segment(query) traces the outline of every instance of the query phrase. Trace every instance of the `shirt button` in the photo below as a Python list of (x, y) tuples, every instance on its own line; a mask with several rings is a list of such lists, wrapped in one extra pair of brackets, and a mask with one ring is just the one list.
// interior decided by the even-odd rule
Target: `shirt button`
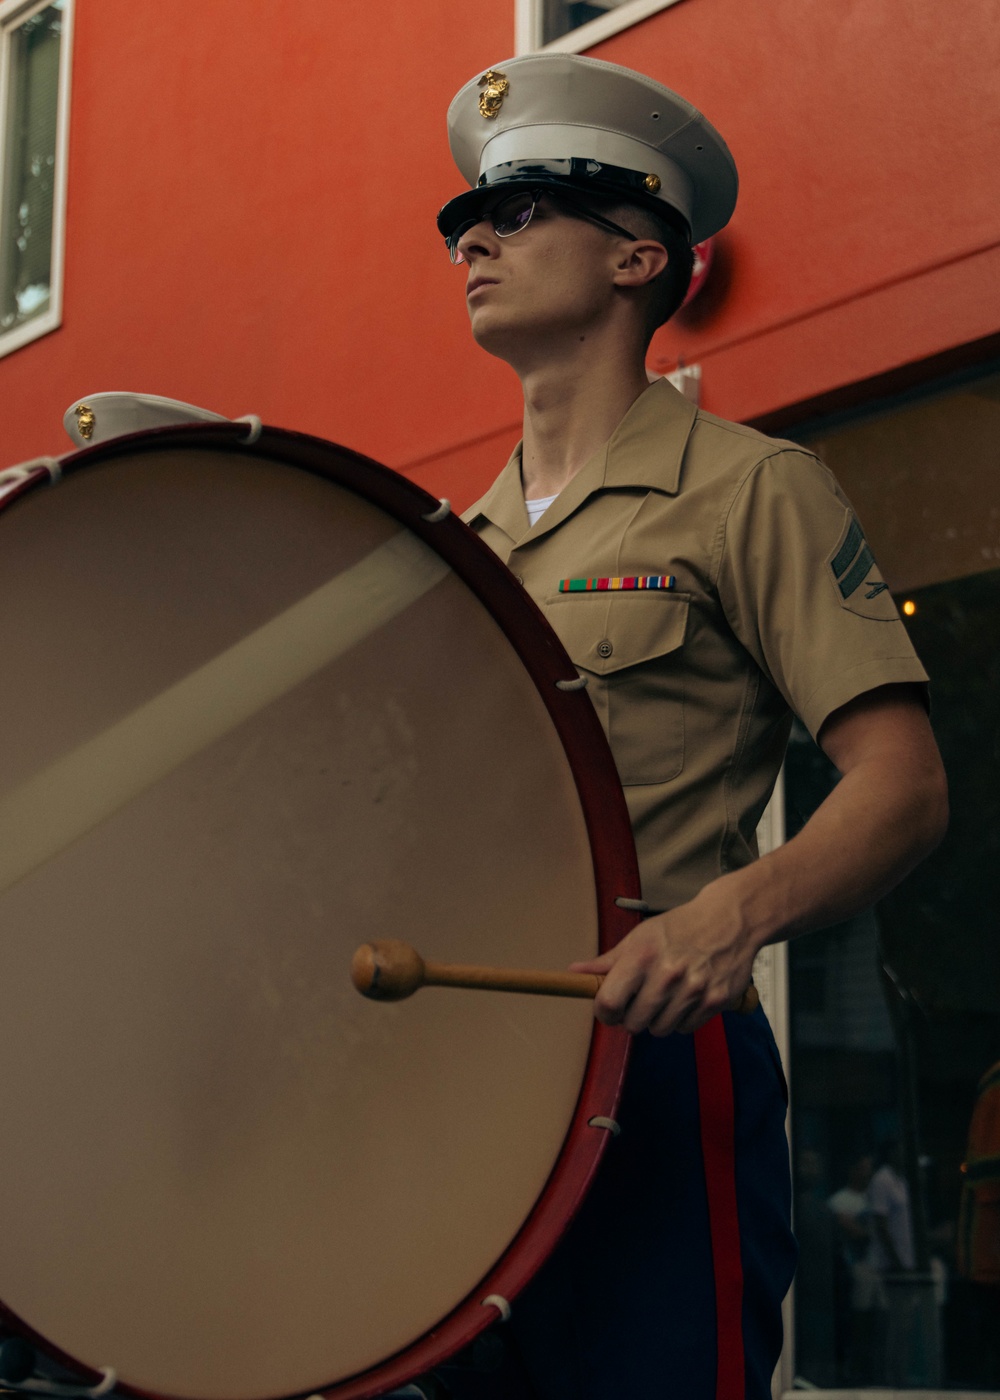
[(607, 658), (611, 656), (613, 652), (613, 645), (611, 641), (605, 638), (598, 643), (597, 648), (598, 655), (602, 658)]

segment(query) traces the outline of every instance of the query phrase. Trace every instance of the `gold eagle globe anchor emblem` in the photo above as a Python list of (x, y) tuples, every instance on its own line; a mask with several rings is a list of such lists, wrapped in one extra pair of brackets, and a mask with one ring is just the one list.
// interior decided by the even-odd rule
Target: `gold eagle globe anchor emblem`
[(509, 91), (509, 81), (501, 71), (489, 69), (479, 81), (478, 87), (485, 89), (480, 96), (478, 105), (481, 115), (488, 120), (495, 119), (499, 114), (503, 102)]
[(86, 404), (79, 404), (75, 410), (80, 435), (84, 440), (88, 440), (92, 437), (96, 423), (96, 417), (91, 407)]

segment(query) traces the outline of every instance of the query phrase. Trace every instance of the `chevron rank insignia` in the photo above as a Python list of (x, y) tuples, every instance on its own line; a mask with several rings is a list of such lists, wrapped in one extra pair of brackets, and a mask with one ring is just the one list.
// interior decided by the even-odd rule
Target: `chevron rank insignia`
[(827, 562), (842, 606), (863, 616), (888, 620), (897, 616), (895, 605), (858, 521), (853, 515), (849, 515), (841, 539)]

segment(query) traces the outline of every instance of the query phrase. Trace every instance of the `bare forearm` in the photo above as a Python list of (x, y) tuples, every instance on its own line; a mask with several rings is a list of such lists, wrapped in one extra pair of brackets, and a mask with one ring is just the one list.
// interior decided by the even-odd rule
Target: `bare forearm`
[(637, 1032), (646, 1029), (661, 1035), (677, 1029), (692, 1031), (739, 996), (749, 982), (754, 955), (762, 945), (843, 920), (885, 894), (942, 838), (948, 810), (943, 769), (920, 699), (904, 687), (887, 687), (837, 711), (820, 732), (820, 745), (844, 777), (794, 840), (749, 867), (711, 881), (692, 901), (644, 921), (612, 950), (574, 968), (605, 975), (594, 1006), (599, 1019)]
[(902, 767), (898, 753), (859, 764), (845, 775), (795, 838), (748, 869), (724, 878), (733, 881), (733, 893), (744, 910), (751, 938), (757, 946), (845, 920), (885, 895), (938, 844), (945, 829), (947, 802), (940, 764), (911, 755)]

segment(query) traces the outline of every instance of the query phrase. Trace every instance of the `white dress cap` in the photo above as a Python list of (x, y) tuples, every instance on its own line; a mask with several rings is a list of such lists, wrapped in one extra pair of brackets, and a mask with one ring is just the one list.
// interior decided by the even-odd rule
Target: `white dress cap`
[(203, 408), (160, 396), (126, 392), (101, 392), (83, 398), (73, 403), (64, 414), (63, 425), (76, 447), (87, 447), (120, 436), (150, 429), (199, 422), (227, 422), (225, 416)]
[[(474, 77), (458, 92), (448, 111), (449, 140), (456, 164), (471, 187), (528, 182), (542, 170), (541, 162), (565, 162), (566, 174), (559, 182), (614, 195), (653, 208), (666, 205), (681, 215), (695, 244), (721, 230), (733, 213), (738, 187), (736, 167), (724, 140), (702, 114), (678, 94), (631, 69), (576, 55), (539, 53), (511, 59)], [(471, 208), (469, 194), (445, 206), (438, 223), (446, 236)]]

